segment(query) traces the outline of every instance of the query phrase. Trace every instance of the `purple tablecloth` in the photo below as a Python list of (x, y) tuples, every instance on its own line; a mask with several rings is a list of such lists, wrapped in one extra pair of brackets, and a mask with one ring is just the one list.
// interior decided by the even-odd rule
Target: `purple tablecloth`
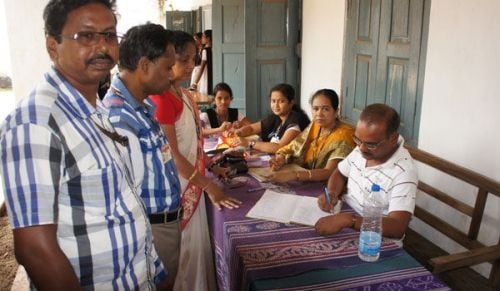
[[(376, 263), (367, 263), (360, 260), (357, 255), (357, 249), (359, 232), (349, 229), (345, 229), (336, 235), (328, 237), (319, 236), (312, 227), (280, 223), (244, 217), (265, 191), (246, 192), (250, 189), (260, 187), (260, 183), (251, 177), (245, 186), (234, 189), (225, 189), (226, 193), (240, 199), (243, 203), (239, 209), (218, 211), (212, 204), (207, 204), (208, 221), (213, 244), (219, 290), (247, 290), (256, 281), (268, 278), (287, 278), (305, 274), (317, 270), (351, 270), (346, 274), (333, 274), (331, 280), (320, 278), (321, 284), (314, 280), (308, 286), (300, 285), (297, 289), (355, 289), (359, 287), (371, 285), (380, 287), (382, 283), (392, 287), (385, 286), (383, 290), (450, 290), (445, 285), (412, 259), (409, 255), (390, 240), (384, 240), (380, 260)], [(317, 196), (322, 194), (322, 185), (318, 183), (299, 184), (289, 185), (299, 195)], [(409, 266), (399, 271), (400, 261), (408, 261), (407, 256), (411, 260)], [(348, 206), (344, 205), (343, 211), (352, 211)], [(385, 265), (395, 265), (392, 269)], [(307, 284), (305, 279), (299, 284)], [(374, 273), (373, 268), (379, 269)]]

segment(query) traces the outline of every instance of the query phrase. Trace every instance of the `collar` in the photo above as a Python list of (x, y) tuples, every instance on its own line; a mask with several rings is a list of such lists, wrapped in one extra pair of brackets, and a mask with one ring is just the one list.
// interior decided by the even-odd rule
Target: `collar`
[[(66, 105), (72, 109), (76, 115), (83, 119), (88, 118), (93, 114), (98, 112), (97, 108), (88, 102), (88, 101), (58, 70), (57, 70), (53, 64), (50, 70), (45, 74), (45, 78), (47, 82), (51, 85), (57, 90), (58, 94), (63, 101), (67, 103)], [(100, 105), (100, 101), (97, 95), (97, 91), (96, 94), (97, 101), (96, 105)]]
[(153, 116), (156, 109), (156, 105), (149, 97), (144, 100), (144, 103), (140, 103), (130, 92), (122, 80), (117, 72), (117, 74), (113, 76), (110, 89), (112, 93), (126, 100), (128, 104), (133, 107), (137, 111), (142, 111), (151, 116)]
[(398, 147), (394, 153), (392, 155), (387, 161), (381, 164), (372, 167), (374, 168), (385, 167), (386, 165), (390, 165), (395, 164), (400, 160), (401, 156), (401, 151), (403, 151), (404, 143), (405, 142), (403, 137), (400, 135), (399, 134), (398, 141)]

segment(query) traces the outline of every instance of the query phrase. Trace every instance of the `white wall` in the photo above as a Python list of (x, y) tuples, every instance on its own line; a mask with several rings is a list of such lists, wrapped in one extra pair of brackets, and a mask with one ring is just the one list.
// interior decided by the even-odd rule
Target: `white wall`
[[(29, 93), (35, 84), (42, 78), (43, 74), (49, 66), (50, 60), (46, 51), (43, 24), (42, 12), (48, 0), (39, 0), (35, 1), (29, 0), (4, 0), (6, 15), (7, 41), (9, 45), (12, 76), (14, 94), (18, 100)], [(29, 19), (29, 24), (26, 23)]]
[[(498, 128), (500, 121), (498, 110), (500, 106), (500, 58), (499, 54), (500, 50), (500, 27), (497, 21), (500, 17), (500, 2), (496, 0), (469, 1), (465, 0), (441, 0), (432, 2), (429, 29), (428, 47), (419, 138), (419, 147), (444, 158), (500, 181), (500, 155), (499, 150), (500, 136)], [(500, 215), (500, 199), (491, 197), (487, 201), (487, 209), (480, 234), (480, 240), (489, 245), (498, 243)], [(477, 190), (459, 184), (441, 176), (424, 172), (421, 178), (433, 184), (437, 182), (446, 191), (457, 194), (457, 198), (469, 203)], [(463, 215), (452, 214), (446, 209), (435, 207), (431, 200), (421, 199), (417, 202), (433, 213), (443, 213), (444, 220), (449, 221), (459, 228), (465, 230), (469, 222)], [(447, 244), (447, 248), (453, 251), (463, 250), (436, 234), (421, 223), (414, 221), (411, 226), (429, 237), (439, 237), (436, 241), (440, 244)], [(477, 267), (483, 274), (490, 268), (485, 264)]]
[[(38, 81), (42, 78), (44, 72), (50, 67), (51, 63), (50, 59), (46, 51), (42, 16), (43, 10), (48, 0), (4, 0), (6, 16), (7, 41), (10, 52), (10, 56), (13, 86), (15, 98), (18, 100), (27, 95)], [(120, 0), (117, 7), (118, 19), (118, 31), (124, 33), (129, 28), (134, 25), (146, 23), (148, 21), (155, 23), (159, 23), (160, 15), (157, 5), (157, 0), (144, 0), (140, 1), (130, 0)]]
[[(469, 1), (465, 0), (441, 0), (432, 2), (430, 18), (423, 98), (418, 147), (427, 151), (500, 181), (500, 154), (498, 148), (500, 141), (500, 115), (497, 111), (500, 107), (500, 55), (500, 26), (496, 20), (500, 18), (500, 1), (494, 0)], [(344, 1), (316, 0), (303, 1), (304, 23), (302, 54), (302, 96), (306, 96), (316, 89), (327, 85), (340, 88), (343, 50), (345, 9)], [(420, 167), (419, 172), (421, 179), (449, 193), (456, 193), (456, 198), (470, 204), (475, 191), (452, 179)], [(487, 207), (480, 235), (480, 241), (486, 244), (496, 244), (498, 239), (500, 216), (500, 199), (490, 197), (487, 202)], [(445, 208), (436, 209), (430, 198), (419, 195), (417, 203), (461, 229), (465, 229), (469, 221), (465, 217)], [(427, 227), (417, 219), (413, 219), (411, 227), (424, 234), (446, 250), (453, 252), (461, 250), (458, 246)], [(475, 268), (483, 274), (487, 274), (490, 264), (483, 264)]]
[[(0, 4), (0, 39), (4, 40), (0, 46), (0, 72), (8, 73), (12, 77), (14, 94), (17, 101), (29, 93), (33, 87), (41, 78), (51, 63), (45, 48), (42, 13), (48, 0), (2, 0)], [(119, 0), (117, 5), (118, 21), (117, 29), (120, 33), (124, 33), (132, 26), (149, 22), (166, 25), (160, 17), (157, 0)], [(195, 9), (199, 6), (210, 5), (212, 0), (167, 0), (167, 5), (172, 4), (175, 10), (188, 10)], [(1, 10), (4, 5), (5, 13)]]
[(345, 6), (345, 1), (313, 0), (302, 1), (303, 5), (302, 57), (301, 86), (301, 107), (310, 115), (310, 110), (309, 99), (314, 92), (322, 88), (329, 88), (334, 89), (340, 95), (342, 59), (343, 53), (344, 26), (345, 20), (344, 16)]
[(137, 25), (144, 24), (148, 22), (156, 23), (165, 26), (165, 22), (161, 20), (161, 16), (160, 12), (158, 8), (158, 0), (142, 0), (138, 1), (130, 0), (121, 0), (117, 2), (117, 12), (118, 18), (117, 31), (123, 34), (131, 27)]
[[(10, 54), (8, 45), (8, 41), (0, 41), (0, 75), (4, 75), (11, 76)], [(4, 1), (0, 1), (0, 40), (7, 40), (6, 15)]]

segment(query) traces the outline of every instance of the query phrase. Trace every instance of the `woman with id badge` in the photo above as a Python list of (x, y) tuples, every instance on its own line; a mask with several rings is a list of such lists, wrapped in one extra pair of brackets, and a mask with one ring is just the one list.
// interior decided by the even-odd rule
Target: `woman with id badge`
[[(295, 91), (291, 85), (283, 83), (273, 87), (270, 92), (270, 102), (272, 113), (260, 121), (243, 127), (235, 131), (240, 138), (239, 144), (242, 146), (268, 153), (275, 153), (281, 147), (285, 146), (290, 142), (303, 130), (309, 125), (310, 121), (308, 117), (300, 107), (294, 102), (295, 96)], [(260, 140), (256, 141), (243, 138), (252, 135), (260, 135)]]

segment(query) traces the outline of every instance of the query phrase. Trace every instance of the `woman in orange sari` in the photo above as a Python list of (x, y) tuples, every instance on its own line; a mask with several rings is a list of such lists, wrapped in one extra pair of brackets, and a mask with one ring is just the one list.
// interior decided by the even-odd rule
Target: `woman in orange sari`
[[(280, 182), (284, 182), (293, 180), (308, 181), (323, 181), (328, 179), (337, 166), (338, 162), (345, 158), (354, 148), (355, 144), (352, 138), (354, 131), (352, 127), (338, 119), (338, 112), (339, 98), (335, 91), (330, 89), (321, 89), (314, 93), (310, 101), (312, 110), (313, 122), (289, 144), (277, 150), (275, 155), (270, 162), (271, 168), (275, 171), (269, 181)], [(306, 169), (299, 171), (279, 171), (286, 163), (295, 163)]]
[(166, 134), (171, 148), (171, 152), (179, 172), (182, 192), (181, 198), (184, 214), (181, 222), (182, 238), (178, 273), (175, 281), (174, 290), (216, 290), (215, 277), (211, 246), (209, 237), (203, 190), (207, 193), (210, 200), (218, 208), (226, 207), (231, 209), (239, 207), (240, 201), (234, 198), (226, 196), (217, 185), (205, 176), (205, 155), (203, 151), (203, 140), (198, 108), (189, 91), (181, 87), (182, 82), (189, 79), (193, 70), (196, 51), (195, 43), (192, 36), (182, 31), (174, 31), (173, 36), (176, 53), (176, 61), (173, 67), (174, 77), (171, 88), (162, 95), (150, 96), (157, 106), (156, 115)]

